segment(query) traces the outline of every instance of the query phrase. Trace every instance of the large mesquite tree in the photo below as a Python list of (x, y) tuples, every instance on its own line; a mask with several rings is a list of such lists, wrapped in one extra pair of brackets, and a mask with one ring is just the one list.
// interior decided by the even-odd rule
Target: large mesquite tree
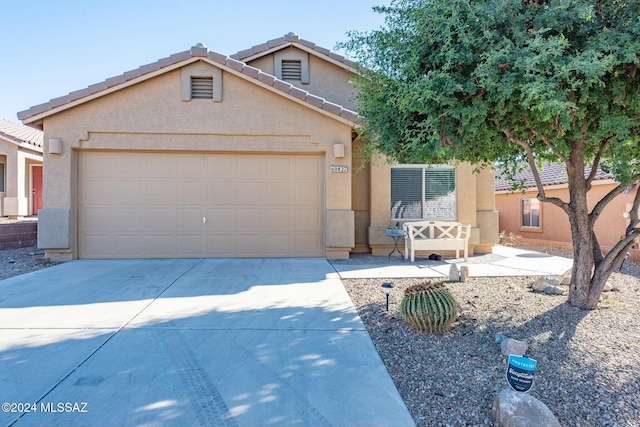
[[(607, 204), (640, 178), (640, 71), (640, 3), (636, 0), (393, 0), (390, 6), (373, 8), (385, 16), (385, 26), (367, 33), (352, 32), (343, 46), (357, 57), (366, 70), (356, 81), (363, 130), (370, 152), (381, 152), (397, 161), (428, 163), (458, 160), (487, 166), (500, 162), (512, 178), (523, 163), (529, 165), (536, 179), (539, 200), (559, 206), (569, 217), (573, 237), (574, 261), (569, 296), (571, 305), (585, 309), (596, 308), (602, 289), (611, 272), (621, 264), (628, 249), (640, 234), (638, 211), (640, 204), (640, 186), (634, 186), (635, 197), (626, 234), (608, 254), (602, 253), (593, 226)], [(566, 165), (570, 200), (548, 197), (541, 183), (538, 166), (549, 161)], [(586, 202), (597, 168), (610, 172), (620, 184), (590, 209)]]

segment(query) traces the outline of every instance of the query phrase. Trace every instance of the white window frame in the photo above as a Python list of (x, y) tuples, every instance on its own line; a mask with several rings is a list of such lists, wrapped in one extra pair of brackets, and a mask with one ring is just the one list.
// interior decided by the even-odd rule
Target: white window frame
[[(536, 198), (523, 198), (520, 202), (520, 227), (523, 229), (530, 229), (537, 230), (541, 228), (541, 224), (542, 220), (541, 216), (542, 212), (542, 203)], [(525, 223), (525, 204), (529, 204), (529, 211), (526, 215), (529, 223), (527, 226)], [(534, 225), (534, 218), (536, 218), (533, 211), (537, 211), (537, 225)], [(532, 201), (537, 205), (537, 209), (534, 209), (532, 205)]]
[[(392, 221), (403, 220), (457, 220), (457, 172), (455, 167), (447, 165), (437, 164), (403, 164), (391, 166), (391, 210), (390, 215)], [(394, 184), (394, 171), (403, 170), (401, 169), (421, 171), (419, 183), (414, 184), (421, 187), (412, 189), (413, 195), (420, 195), (414, 199), (422, 199), (403, 203), (402, 199), (402, 195), (399, 195), (393, 190), (402, 184), (398, 183)], [(444, 185), (453, 186), (453, 190), (437, 200), (428, 200), (429, 194), (429, 187), (427, 181), (431, 179), (437, 179), (439, 174), (443, 178), (447, 177), (443, 173), (447, 174), (450, 170), (453, 174), (453, 182), (450, 181)], [(413, 176), (419, 176), (414, 173)]]

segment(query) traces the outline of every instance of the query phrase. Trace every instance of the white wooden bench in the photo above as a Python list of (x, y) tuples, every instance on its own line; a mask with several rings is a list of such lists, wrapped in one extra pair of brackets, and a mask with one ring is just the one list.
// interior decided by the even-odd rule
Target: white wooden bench
[(403, 229), (405, 233), (405, 258), (408, 258), (408, 251), (411, 250), (411, 262), (415, 262), (415, 250), (455, 250), (458, 259), (460, 250), (464, 250), (464, 261), (468, 261), (468, 243), (470, 235), (471, 226), (462, 224), (457, 222), (439, 221), (417, 221), (403, 223)]

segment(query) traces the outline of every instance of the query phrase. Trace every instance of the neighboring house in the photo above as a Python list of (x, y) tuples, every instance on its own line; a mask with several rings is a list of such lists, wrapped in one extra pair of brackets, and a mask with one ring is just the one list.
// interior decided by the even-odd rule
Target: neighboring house
[(17, 114), (24, 123), (45, 131), (45, 206), (39, 217), (39, 245), (52, 259), (143, 257), (307, 257), (347, 258), (352, 251), (387, 255), (394, 241), (385, 235), (386, 227), (410, 219), (431, 218), (456, 220), (473, 226), (470, 252), (489, 252), (498, 239), (497, 215), (494, 204), (492, 170), (474, 173), (472, 165), (444, 166), (368, 164), (361, 167), (356, 154), (360, 145), (354, 88), (348, 80), (358, 71), (353, 62), (290, 33), (229, 57), (210, 51), (203, 44)]
[[(518, 175), (516, 179), (524, 181), (525, 191), (512, 191), (510, 183), (503, 178), (499, 168), (496, 172), (495, 186), (496, 206), (499, 213), (499, 229), (520, 236), (519, 240), (526, 243), (572, 248), (572, 239), (569, 221), (565, 212), (555, 205), (538, 201), (537, 197), (538, 191), (531, 170), (527, 169)], [(595, 232), (604, 251), (610, 250), (624, 234), (629, 222), (627, 213), (631, 210), (636, 189), (634, 185), (625, 192), (608, 204), (595, 224)], [(540, 174), (547, 196), (569, 201), (566, 170), (563, 164), (545, 164)], [(602, 197), (618, 185), (608, 174), (598, 170), (587, 199), (591, 209)], [(633, 259), (640, 259), (640, 252), (636, 243), (631, 251)], [(587, 167), (586, 174), (591, 172)]]
[(42, 166), (43, 160), (42, 151), (43, 133), (39, 130), (12, 122), (4, 119), (0, 119), (0, 217), (7, 217), (14, 219), (37, 214), (42, 205)]

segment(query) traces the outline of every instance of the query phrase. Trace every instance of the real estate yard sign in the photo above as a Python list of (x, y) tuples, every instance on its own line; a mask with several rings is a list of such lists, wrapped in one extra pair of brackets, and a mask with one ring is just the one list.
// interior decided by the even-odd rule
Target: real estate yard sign
[(516, 391), (523, 392), (528, 392), (531, 388), (533, 384), (533, 378), (537, 363), (536, 360), (523, 356), (519, 356), (511, 354), (509, 356), (507, 369), (506, 373), (507, 381), (511, 388)]

